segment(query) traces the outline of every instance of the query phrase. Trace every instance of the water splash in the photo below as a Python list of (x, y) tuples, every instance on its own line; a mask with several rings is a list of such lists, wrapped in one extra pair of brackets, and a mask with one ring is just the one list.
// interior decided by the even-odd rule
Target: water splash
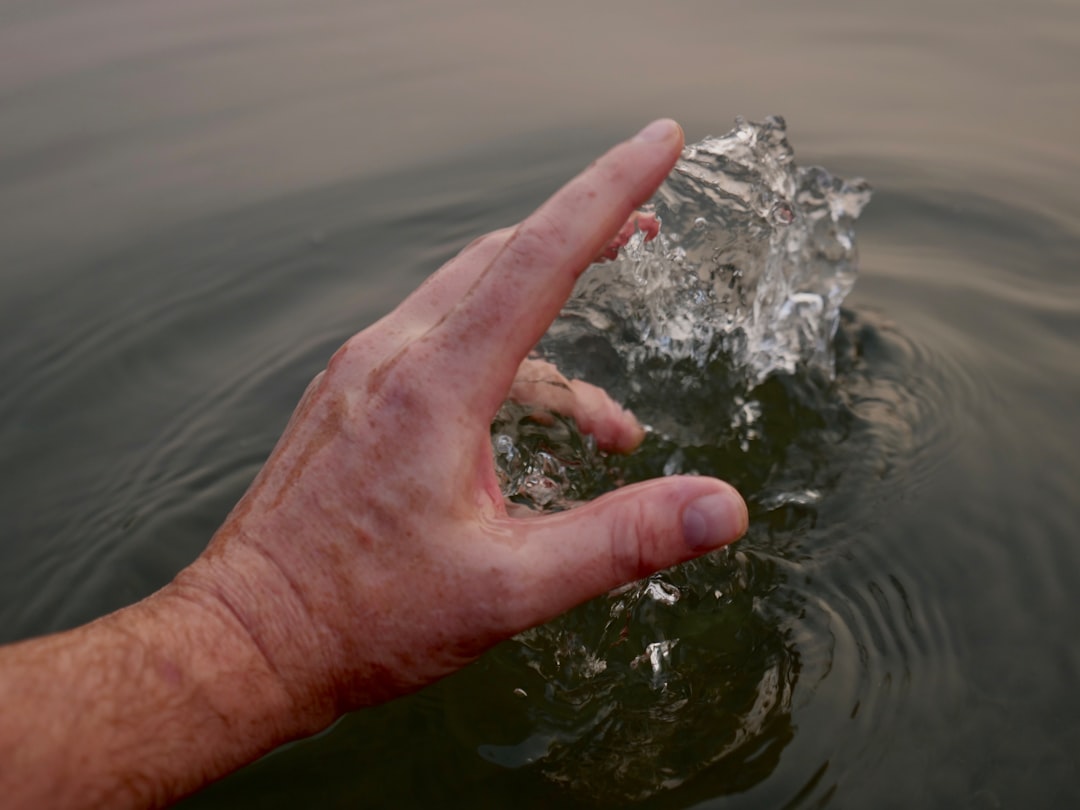
[(626, 587), (517, 638), (505, 651), (521, 676), (531, 732), (521, 744), (483, 749), (492, 760), (514, 767), (534, 764), (546, 778), (589, 800), (633, 802), (678, 786), (705, 768), (720, 773), (733, 790), (742, 790), (769, 774), (792, 735), (792, 697), (803, 663), (792, 639), (804, 598), (788, 583), (804, 578), (792, 549), (814, 525), (816, 510), (840, 474), (824, 449), (840, 446), (852, 428), (853, 415), (832, 387), (841, 304), (856, 276), (855, 221), (871, 195), (867, 183), (796, 166), (781, 118), (738, 123), (732, 133), (691, 145), (648, 206), (662, 223), (653, 242), (637, 234), (612, 262), (591, 266), (537, 351), (567, 375), (600, 385), (650, 427), (643, 448), (629, 457), (606, 456), (567, 419), (535, 421), (530, 408), (508, 402), (492, 425), (493, 447), (503, 495), (540, 511), (564, 509), (626, 483), (662, 475), (699, 473), (728, 479), (746, 495), (754, 519), (748, 536), (734, 549), (724, 550)]
[(816, 368), (832, 376), (832, 343), (839, 321), (840, 305), (854, 283), (856, 272), (855, 221), (871, 196), (870, 187), (861, 179), (846, 181), (819, 167), (797, 167), (782, 118), (772, 117), (758, 124), (739, 119), (731, 132), (690, 145), (648, 206), (661, 219), (662, 233), (650, 243), (639, 233), (614, 261), (589, 268), (540, 349), (565, 361), (562, 346), (591, 337), (609, 345), (631, 379), (659, 360), (671, 365), (687, 360), (701, 370), (720, 357), (750, 385), (759, 383), (774, 372), (794, 373), (798, 367)]
[[(831, 379), (834, 372), (833, 340), (838, 329), (841, 303), (855, 282), (857, 255), (854, 226), (872, 191), (864, 180), (842, 180), (819, 167), (798, 167), (781, 118), (772, 116), (757, 124), (739, 118), (733, 131), (689, 146), (647, 207), (661, 222), (661, 233), (651, 242), (638, 232), (611, 262), (595, 264), (583, 275), (563, 311), (537, 348), (567, 375), (596, 383), (627, 407), (660, 438), (670, 444), (662, 474), (701, 471), (687, 465), (686, 448), (732, 444), (744, 454), (762, 435), (762, 404), (754, 390), (772, 376), (797, 374)], [(505, 495), (540, 509), (565, 507), (622, 483), (618, 470), (603, 467), (594, 448), (561, 421), (554, 432), (536, 429), (525, 410), (507, 406), (495, 420), (493, 435)]]

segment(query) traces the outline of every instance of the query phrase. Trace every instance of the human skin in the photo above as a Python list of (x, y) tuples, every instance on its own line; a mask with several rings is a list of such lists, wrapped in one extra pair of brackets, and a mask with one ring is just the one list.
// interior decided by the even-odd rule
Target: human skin
[(140, 807), (165, 805), (288, 741), (324, 730), (337, 716), (417, 690), (474, 660), (492, 645), (606, 591), (731, 542), (743, 534), (748, 520), (744, 502), (730, 486), (706, 477), (673, 477), (625, 487), (573, 510), (552, 515), (510, 516), (498, 487), (489, 436), (491, 418), (508, 395), (568, 412), (612, 450), (631, 450), (642, 438), (637, 422), (594, 387), (566, 381), (552, 368), (525, 358), (554, 318), (583, 270), (638, 222), (634, 213), (671, 170), (683, 143), (675, 122), (660, 121), (608, 152), (517, 226), (475, 241), (386, 317), (346, 342), (311, 383), (266, 464), (201, 556), (166, 587), (143, 601), (78, 629), (0, 649), (0, 795), (8, 807)]

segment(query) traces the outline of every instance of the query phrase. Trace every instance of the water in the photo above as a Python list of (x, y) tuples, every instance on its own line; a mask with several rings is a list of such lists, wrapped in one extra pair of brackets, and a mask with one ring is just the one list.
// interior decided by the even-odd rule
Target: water
[[(845, 181), (818, 167), (797, 167), (782, 118), (772, 117), (757, 124), (740, 119), (730, 133), (688, 145), (673, 172), (646, 207), (664, 226), (656, 239), (648, 240), (642, 231), (617, 260), (592, 268), (582, 279), (547, 338), (548, 351), (566, 363), (574, 353), (558, 343), (610, 343), (615, 355), (628, 355), (624, 366), (596, 383), (610, 387), (623, 378), (636, 379), (654, 359), (672, 364), (687, 360), (701, 368), (723, 355), (752, 382), (760, 382), (776, 371), (794, 372), (800, 366), (833, 374), (832, 340), (838, 326), (840, 305), (854, 283), (856, 258), (854, 222), (871, 196), (865, 180)], [(619, 346), (631, 334), (633, 345)]]
[[(537, 353), (571, 377), (583, 379), (606, 390), (668, 445), (669, 460), (650, 476), (685, 472), (687, 451), (735, 442), (744, 453), (763, 438), (761, 429), (767, 419), (753, 390), (775, 374), (832, 381), (840, 306), (856, 279), (855, 222), (871, 195), (865, 180), (844, 181), (820, 167), (797, 167), (782, 118), (771, 117), (758, 124), (739, 119), (732, 132), (687, 146), (671, 174), (643, 209), (659, 223), (658, 235), (639, 230), (612, 260), (597, 262), (584, 273), (566, 305), (537, 348)], [(508, 403), (493, 425), (494, 450), (504, 495), (543, 510), (604, 491), (594, 479), (604, 459), (572, 426), (560, 424), (558, 434), (534, 427), (529, 408)], [(733, 465), (748, 468), (754, 461), (742, 456)], [(617, 464), (612, 481), (623, 475)]]
[(793, 734), (791, 715), (799, 693), (841, 683), (852, 716), (876, 711), (878, 697), (860, 679), (894, 676), (878, 659), (901, 651), (896, 663), (907, 672), (926, 658), (941, 662), (953, 653), (947, 628), (932, 642), (922, 638), (907, 592), (896, 572), (873, 587), (872, 601), (826, 584), (853, 539), (831, 521), (819, 531), (818, 516), (874, 495), (893, 469), (910, 458), (922, 415), (904, 378), (911, 360), (906, 338), (872, 316), (840, 311), (856, 277), (855, 220), (871, 196), (867, 184), (796, 165), (781, 118), (755, 123), (739, 120), (730, 134), (689, 145), (673, 173), (646, 207), (662, 222), (657, 238), (638, 233), (615, 260), (590, 267), (538, 349), (565, 372), (609, 389), (650, 427), (644, 445), (629, 459), (602, 453), (566, 419), (535, 421), (530, 407), (507, 402), (493, 426), (493, 448), (505, 496), (539, 511), (565, 509), (624, 483), (684, 472), (723, 476), (738, 485), (751, 507), (752, 532), (737, 546), (627, 586), (545, 626), (525, 632), (495, 655), (521, 684), (502, 711), (530, 733), (515, 744), (477, 744), (480, 756), (508, 768), (531, 767), (584, 804), (610, 806), (636, 803), (680, 788), (704, 772), (720, 794), (746, 789), (770, 775)]
[(516, 220), (608, 144), (658, 114), (678, 117), (694, 142), (743, 113), (751, 121), (782, 111), (801, 163), (873, 180), (874, 199), (859, 219), (859, 278), (840, 311), (833, 382), (811, 375), (775, 376), (758, 387), (757, 438), (697, 419), (709, 441), (686, 443), (672, 424), (622, 467), (624, 477), (651, 474), (657, 466), (720, 472), (752, 495), (752, 531), (737, 548), (669, 575), (682, 594), (673, 604), (664, 581), (583, 607), (561, 625), (595, 647), (635, 628), (590, 678), (588, 659), (560, 653), (538, 632), (412, 698), (345, 718), (325, 735), (280, 751), (186, 802), (189, 807), (428, 806), (863, 807), (1064, 807), (1079, 800), (1075, 750), (1080, 749), (1077, 455), (1080, 211), (1080, 11), (1072, 1), (911, 3), (885, 7), (834, 0), (813, 4), (492, 3), (190, 2), (0, 2), (0, 521), (0, 632), (5, 641), (82, 622), (154, 590), (196, 555), (265, 457), (305, 384), (345, 336), (378, 318), (474, 235)]

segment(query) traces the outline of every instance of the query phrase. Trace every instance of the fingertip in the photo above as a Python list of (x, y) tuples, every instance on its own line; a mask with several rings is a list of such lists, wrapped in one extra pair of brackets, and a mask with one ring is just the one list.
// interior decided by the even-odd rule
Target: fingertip
[(637, 420), (633, 414), (627, 411), (628, 422), (626, 430), (623, 436), (623, 441), (617, 449), (617, 452), (624, 454), (629, 454), (635, 451), (640, 447), (644, 440), (646, 435), (646, 430)]
[(568, 387), (574, 395), (573, 406), (570, 415), (576, 419), (582, 432), (593, 436), (601, 450), (625, 454), (635, 451), (644, 439), (645, 431), (634, 415), (610, 397), (602, 388), (580, 380), (571, 380)]
[(682, 513), (682, 530), (684, 543), (693, 552), (699, 554), (730, 544), (745, 534), (749, 521), (748, 510), (744, 500), (734, 488), (724, 482), (716, 481), (717, 487), (712, 491), (698, 496), (685, 506)]
[(616, 404), (615, 406), (618, 410), (618, 415), (616, 423), (617, 429), (608, 442), (602, 449), (612, 452), (625, 455), (631, 454), (640, 447), (646, 435), (645, 429), (636, 418), (632, 412)]
[(652, 121), (634, 136), (633, 140), (645, 143), (660, 143), (671, 140), (677, 137), (681, 142), (683, 138), (683, 132), (680, 125), (674, 120), (669, 118), (663, 118)]
[(672, 169), (682, 152), (685, 143), (683, 130), (677, 122), (668, 118), (662, 118), (648, 124), (627, 143), (632, 153), (636, 153), (636, 160), (645, 163), (656, 161), (659, 168), (662, 163), (662, 175), (654, 183), (650, 184), (649, 194), (644, 196), (635, 204), (635, 208), (646, 200), (655, 188)]

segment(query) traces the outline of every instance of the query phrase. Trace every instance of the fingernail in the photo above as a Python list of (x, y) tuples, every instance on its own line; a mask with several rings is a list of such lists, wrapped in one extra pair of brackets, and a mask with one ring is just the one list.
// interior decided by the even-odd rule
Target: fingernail
[(745, 532), (747, 523), (747, 514), (745, 505), (741, 497), (733, 490), (725, 491), (701, 497), (687, 505), (684, 510), (682, 519), (684, 540), (689, 548), (694, 551), (703, 551), (720, 547), (737, 539)]
[(665, 140), (674, 134), (675, 130), (678, 128), (678, 124), (672, 119), (659, 119), (649, 124), (638, 133), (633, 140), (644, 142), (659, 142)]

